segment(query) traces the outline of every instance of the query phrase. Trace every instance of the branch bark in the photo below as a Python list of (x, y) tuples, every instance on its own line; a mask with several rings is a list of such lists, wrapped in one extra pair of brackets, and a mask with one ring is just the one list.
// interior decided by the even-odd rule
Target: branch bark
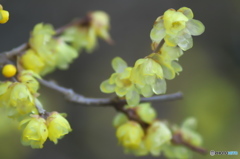
[[(125, 104), (127, 103), (126, 100), (118, 98), (119, 97), (111, 98), (94, 98), (84, 97), (83, 95), (75, 93), (72, 89), (63, 87), (59, 85), (52, 81), (47, 81), (42, 79), (38, 79), (39, 82), (43, 85), (60, 93), (63, 94), (68, 101), (77, 103), (82, 104), (96, 106), (111, 106), (117, 104), (115, 103)], [(140, 101), (141, 102), (163, 101), (171, 101), (175, 100), (182, 99), (183, 96), (181, 92), (177, 92), (177, 93), (163, 95), (150, 97), (148, 98), (141, 98)]]

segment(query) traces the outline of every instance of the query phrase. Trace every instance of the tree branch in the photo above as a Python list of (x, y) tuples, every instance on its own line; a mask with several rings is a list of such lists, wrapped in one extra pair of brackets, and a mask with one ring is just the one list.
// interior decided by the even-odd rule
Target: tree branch
[[(118, 98), (119, 97), (111, 98), (93, 98), (85, 97), (82, 95), (76, 93), (71, 89), (60, 86), (55, 83), (56, 82), (51, 81), (47, 81), (42, 79), (38, 79), (38, 80), (41, 84), (58, 92), (64, 95), (67, 100), (73, 102), (81, 104), (90, 105), (107, 106), (111, 106), (117, 104), (115, 103), (125, 104), (127, 103), (126, 100)], [(141, 102), (163, 101), (171, 101), (179, 99), (181, 99), (183, 96), (181, 92), (177, 92), (177, 93), (170, 94), (158, 96), (155, 96), (147, 98), (141, 98), (140, 101)]]
[(207, 150), (201, 147), (196, 146), (191, 144), (183, 139), (182, 135), (179, 131), (177, 134), (176, 132), (173, 136), (172, 141), (173, 144), (182, 145), (186, 146), (187, 147), (193, 151), (197, 152), (201, 154), (206, 154), (207, 152)]

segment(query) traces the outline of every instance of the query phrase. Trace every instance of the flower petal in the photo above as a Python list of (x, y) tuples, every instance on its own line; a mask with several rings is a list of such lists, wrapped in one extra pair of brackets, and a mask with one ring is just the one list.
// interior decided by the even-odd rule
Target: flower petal
[(153, 93), (151, 86), (146, 84), (146, 86), (145, 84), (143, 88), (141, 88), (141, 94), (145, 97), (150, 97), (154, 94)]
[(109, 83), (109, 80), (106, 80), (102, 82), (100, 86), (101, 91), (105, 93), (110, 93), (114, 92), (115, 86), (115, 85)]
[(126, 99), (129, 106), (134, 106), (138, 105), (140, 100), (140, 96), (138, 92), (136, 90), (133, 90), (129, 91), (126, 95)]
[(198, 20), (192, 19), (188, 21), (187, 24), (187, 28), (190, 33), (190, 34), (195, 36), (200, 35), (205, 31), (205, 27), (202, 22), (201, 22)]
[(112, 66), (115, 71), (115, 72), (119, 73), (124, 71), (124, 70), (127, 66), (127, 64), (123, 59), (119, 57), (115, 57), (112, 61)]
[(194, 15), (191, 9), (186, 7), (183, 7), (181, 8), (176, 11), (181, 12), (189, 19), (191, 19), (195, 16)]
[(184, 30), (183, 33), (182, 31), (178, 37), (177, 43), (180, 48), (185, 51), (193, 47), (193, 42), (192, 37), (189, 31), (188, 30)]
[(166, 92), (166, 81), (163, 79), (157, 78), (159, 79), (156, 79), (154, 84), (152, 84), (152, 88), (154, 93), (157, 94), (162, 94)]
[(163, 20), (159, 20), (161, 21), (157, 22), (157, 25), (156, 23), (150, 33), (150, 37), (152, 41), (159, 43), (164, 37), (166, 35), (165, 30), (163, 23)]

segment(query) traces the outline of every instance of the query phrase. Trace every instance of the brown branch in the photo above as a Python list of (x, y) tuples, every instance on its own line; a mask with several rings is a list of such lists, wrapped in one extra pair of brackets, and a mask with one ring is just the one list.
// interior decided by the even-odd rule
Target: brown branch
[(175, 144), (179, 145), (183, 145), (192, 150), (193, 151), (197, 152), (201, 154), (206, 154), (207, 152), (207, 150), (201, 147), (195, 146), (184, 140), (182, 136), (181, 132), (178, 132), (174, 134), (172, 139), (172, 143)]
[[(67, 100), (73, 102), (81, 104), (89, 105), (106, 106), (110, 106), (114, 105), (119, 104), (123, 105), (127, 103), (126, 100), (118, 98), (93, 98), (85, 97), (82, 95), (76, 93), (71, 89), (60, 86), (55, 83), (55, 82), (43, 80), (44, 79), (38, 79), (38, 80), (41, 84), (58, 92), (64, 95)], [(177, 93), (170, 94), (158, 96), (155, 96), (147, 98), (141, 98), (140, 101), (141, 102), (163, 101), (171, 101), (179, 99), (181, 99), (183, 96), (181, 92), (177, 92)]]
[(161, 40), (156, 47), (153, 52), (156, 53), (158, 52), (163, 45), (164, 44), (164, 40)]

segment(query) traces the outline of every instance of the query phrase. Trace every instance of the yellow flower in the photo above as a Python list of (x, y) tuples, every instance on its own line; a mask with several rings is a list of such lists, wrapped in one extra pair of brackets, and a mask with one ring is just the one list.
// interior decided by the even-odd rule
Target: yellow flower
[(126, 123), (117, 128), (116, 136), (117, 136), (119, 142), (123, 147), (131, 149), (136, 149), (140, 147), (141, 142), (144, 135), (144, 134), (143, 130), (139, 124), (133, 121), (130, 121)]
[(45, 64), (44, 62), (33, 49), (29, 49), (21, 56), (20, 61), (20, 63), (23, 65), (24, 69), (31, 70), (36, 73), (39, 74), (44, 70)]
[(167, 10), (164, 14), (164, 15), (157, 18), (154, 25), (152, 30), (151, 31), (150, 36), (153, 42), (152, 47), (153, 45), (153, 50), (154, 50), (159, 42), (163, 39), (164, 39), (167, 44), (168, 45), (174, 47), (178, 45), (181, 49), (185, 51), (191, 48), (193, 45), (192, 35), (195, 36), (202, 34), (204, 32), (205, 28), (203, 24), (200, 21), (193, 19), (193, 13), (191, 9), (186, 7), (183, 7), (177, 10), (171, 9)]
[(2, 24), (7, 22), (9, 19), (9, 12), (5, 10), (4, 11), (2, 5), (0, 5), (0, 23), (2, 23)]
[(163, 16), (164, 26), (166, 30), (166, 33), (169, 34), (176, 34), (182, 30), (186, 27), (186, 23), (188, 20), (188, 19), (184, 14), (173, 9), (170, 9), (166, 11)]
[(37, 92), (39, 88), (39, 82), (34, 78), (40, 78), (38, 79), (42, 78), (37, 74), (30, 70), (23, 70), (23, 71), (19, 73), (18, 78), (18, 79), (20, 82), (25, 84), (28, 88), (32, 95), (33, 93), (33, 95), (37, 94)]
[(6, 104), (7, 100), (3, 97), (5, 97), (5, 93), (8, 91), (9, 87), (12, 83), (13, 82), (7, 81), (5, 82), (0, 82), (0, 106), (6, 106)]
[(120, 97), (124, 97), (125, 95), (128, 105), (132, 106), (136, 106), (139, 102), (140, 101), (140, 97), (139, 93), (134, 84), (131, 80), (130, 77), (131, 77), (132, 67), (127, 67), (127, 65), (125, 61), (119, 57), (115, 57), (112, 61), (112, 66), (116, 73), (113, 73), (110, 78), (102, 82), (100, 86), (101, 91), (105, 93), (110, 93), (114, 92)]
[(34, 109), (34, 99), (32, 95), (26, 85), (22, 83), (15, 82), (10, 85), (8, 85), (7, 89), (4, 94), (0, 95), (1, 103), (7, 107), (8, 115), (10, 117), (17, 117), (28, 114), (29, 113)]
[(160, 53), (153, 53), (148, 56), (151, 58), (159, 64), (161, 65), (162, 70), (164, 78), (169, 79), (169, 80), (175, 78), (175, 75), (182, 71), (182, 69), (181, 65), (177, 63), (178, 59), (183, 53), (183, 51), (178, 47), (171, 47), (164, 43), (162, 47), (159, 52)]
[(61, 37), (63, 40), (71, 44), (72, 47), (76, 49), (76, 50), (80, 52), (81, 51), (84, 49), (89, 53), (91, 53), (96, 47), (98, 45), (97, 40), (97, 35), (95, 30), (92, 26), (91, 28), (89, 23), (88, 25), (79, 26), (75, 26), (68, 29), (67, 29)]
[(25, 119), (20, 122), (20, 127), (24, 128), (22, 135), (22, 139), (21, 140), (23, 145), (27, 146), (31, 146), (33, 148), (43, 148), (43, 145), (46, 140), (48, 136), (48, 130), (47, 128), (45, 119), (42, 118), (38, 116), (33, 116), (33, 117)]
[(168, 127), (164, 123), (159, 121), (156, 121), (148, 128), (146, 137), (144, 141), (146, 147), (153, 156), (159, 156), (164, 144), (169, 143), (172, 137), (172, 134)]
[(108, 31), (110, 27), (109, 21), (109, 17), (105, 12), (101, 11), (96, 11), (88, 14), (85, 19), (84, 23), (79, 25), (80, 26), (74, 26), (69, 28), (65, 31), (61, 37), (63, 40), (71, 44), (71, 46), (77, 50), (78, 51), (80, 51), (84, 49), (89, 53), (90, 53), (96, 48), (98, 44), (97, 37), (99, 37), (105, 40), (110, 43), (112, 43), (112, 41)]
[(47, 124), (49, 135), (50, 136), (48, 136), (50, 140), (54, 142), (56, 145), (57, 143), (59, 138), (60, 140), (64, 135), (68, 134), (72, 130), (67, 120), (61, 115), (57, 112), (52, 112), (50, 116), (47, 119)]
[(108, 14), (102, 11), (95, 11), (91, 13), (90, 12), (90, 16), (92, 19), (91, 23), (93, 28), (95, 29), (96, 35), (100, 37), (109, 42), (111, 42), (111, 38), (108, 32), (108, 31), (110, 27), (109, 17)]
[(137, 86), (141, 93), (144, 97), (149, 97), (153, 95), (154, 93), (157, 94), (161, 94), (166, 92), (166, 83), (164, 79), (163, 72), (161, 65), (155, 61), (151, 58), (149, 57), (148, 57), (141, 59), (137, 60), (132, 70), (131, 79), (136, 86)]

